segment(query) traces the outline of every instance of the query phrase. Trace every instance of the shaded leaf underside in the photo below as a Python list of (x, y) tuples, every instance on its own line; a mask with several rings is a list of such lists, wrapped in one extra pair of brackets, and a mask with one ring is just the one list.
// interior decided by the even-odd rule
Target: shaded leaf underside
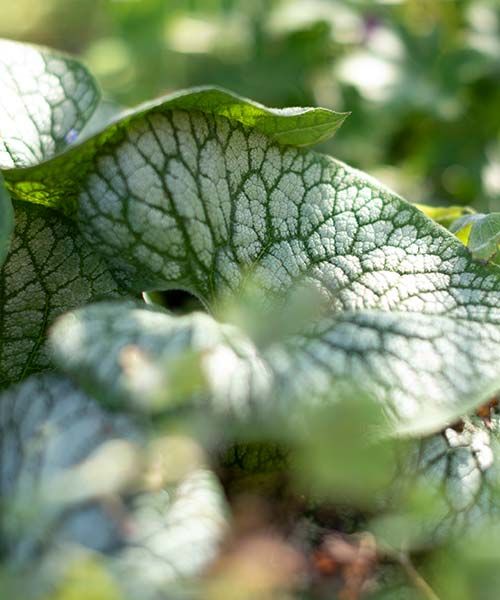
[(146, 114), (159, 107), (162, 112), (176, 110), (197, 111), (209, 115), (225, 117), (246, 127), (260, 132), (277, 142), (301, 147), (313, 145), (330, 138), (341, 125), (349, 113), (340, 113), (324, 108), (303, 107), (271, 108), (218, 87), (204, 86), (181, 91), (138, 107), (129, 112), (130, 115)]

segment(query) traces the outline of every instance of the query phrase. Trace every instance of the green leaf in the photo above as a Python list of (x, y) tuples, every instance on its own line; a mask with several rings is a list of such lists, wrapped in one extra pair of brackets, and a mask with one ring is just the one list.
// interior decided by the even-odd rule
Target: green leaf
[(334, 159), (275, 141), (302, 143), (296, 136), (300, 119), (317, 132), (311, 118), (322, 113), (293, 111), (279, 117), (219, 90), (185, 92), (136, 109), (85, 142), (34, 168), (10, 170), (4, 174), (21, 199), (49, 203), (72, 215), (86, 240), (101, 251), (117, 279), (128, 281), (137, 292), (177, 288), (189, 291), (217, 315), (224, 297), (237, 294), (250, 275), (256, 282), (264, 299), (285, 302), (295, 284), (315, 287), (329, 308), (321, 323), (314, 319), (300, 333), (259, 357), (285, 397), (301, 397), (313, 380), (312, 393), (323, 395), (338, 380), (337, 391), (358, 382), (382, 402), (389, 417), (401, 432), (435, 429), (482, 401), (500, 386), (500, 373), (492, 358), (498, 355), (500, 328), (500, 271), (474, 263), (467, 251), (452, 235), (372, 179)]
[(500, 266), (500, 213), (491, 213), (489, 214), (478, 214), (466, 216), (458, 220), (452, 225), (451, 229), (467, 245), (475, 259), (486, 261), (491, 260)]
[[(147, 455), (143, 436), (136, 424), (123, 415), (106, 413), (97, 403), (64, 378), (52, 374), (31, 378), (0, 396), (0, 450), (2, 457), (0, 472), (0, 492), (3, 502), (0, 529), (9, 558), (8, 566), (15, 567), (18, 574), (29, 571), (31, 586), (54, 584), (50, 578), (63, 576), (75, 557), (75, 544), (99, 553), (94, 556), (132, 597), (155, 597), (171, 583), (199, 573), (215, 555), (226, 529), (226, 508), (221, 489), (214, 475), (198, 460), (186, 459), (175, 437), (167, 435), (161, 439), (161, 445), (153, 448), (156, 467), (143, 461)], [(33, 576), (34, 566), (41, 563), (42, 582)], [(149, 487), (144, 475), (152, 477), (154, 485)]]
[(0, 40), (0, 169), (32, 166), (60, 152), (75, 141), (99, 102), (99, 93), (92, 77), (78, 61), (51, 50), (6, 40)]
[(218, 87), (203, 86), (177, 92), (169, 96), (145, 104), (130, 112), (135, 116), (139, 113), (145, 114), (153, 109), (198, 111), (210, 115), (223, 117), (265, 134), (277, 142), (301, 147), (315, 145), (331, 137), (342, 124), (350, 113), (340, 113), (325, 108), (303, 107), (271, 108)]
[(95, 155), (110, 142), (118, 142), (127, 137), (128, 131), (137, 121), (141, 122), (151, 114), (167, 114), (176, 109), (189, 110), (209, 116), (224, 117), (230, 122), (252, 128), (278, 142), (300, 146), (313, 145), (331, 137), (344, 121), (349, 113), (339, 113), (323, 108), (298, 108), (276, 109), (269, 108), (225, 90), (214, 87), (200, 87), (178, 92), (139, 106), (132, 110), (123, 113), (103, 131), (92, 136), (77, 147), (46, 163), (29, 169), (13, 169), (5, 175), (17, 196), (24, 200), (54, 206), (69, 214), (75, 211), (79, 189), (79, 184), (92, 169)]
[(153, 111), (130, 122), (121, 139), (112, 139), (93, 155), (94, 166), (82, 183), (77, 220), (86, 239), (105, 254), (110, 266), (119, 273), (126, 273), (137, 290), (186, 289), (216, 312), (227, 292), (236, 296), (251, 273), (267, 302), (274, 297), (284, 300), (296, 284), (313, 285), (327, 303), (329, 316), (313, 332), (291, 339), (292, 351), (274, 352), (273, 371), (297, 397), (310, 387), (322, 394), (337, 380), (361, 382), (385, 404), (388, 414), (402, 432), (436, 429), (484, 400), (500, 386), (500, 373), (495, 361), (500, 345), (500, 271), (477, 264), (456, 238), (374, 180), (329, 157), (291, 147), (280, 146), (266, 136), (223, 118), (183, 111)]
[(7, 192), (4, 186), (3, 179), (0, 173), (0, 267), (1, 267), (7, 254), (14, 225), (14, 216), (11, 201)]
[(473, 214), (474, 212), (470, 207), (458, 206), (452, 206), (442, 207), (420, 204), (416, 204), (414, 205), (427, 216), (448, 229), (449, 229), (453, 222), (462, 217)]
[(73, 223), (55, 211), (23, 202), (14, 201), (16, 224), (9, 253), (3, 266), (0, 270), (0, 387), (19, 380), (31, 373), (49, 368), (50, 360), (46, 352), (45, 339), (46, 330), (58, 315), (89, 302), (123, 296), (125, 292), (116, 282), (108, 270), (104, 261), (81, 237)]

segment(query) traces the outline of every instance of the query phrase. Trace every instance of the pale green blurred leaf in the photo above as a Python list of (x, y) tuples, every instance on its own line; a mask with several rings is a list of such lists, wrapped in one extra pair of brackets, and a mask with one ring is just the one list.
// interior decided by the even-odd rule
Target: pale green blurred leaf
[(474, 258), (483, 261), (492, 261), (500, 266), (500, 213), (492, 213), (488, 214), (479, 214), (467, 216), (457, 220), (450, 229), (455, 232), (458, 237), (463, 236), (463, 240), (470, 250)]
[(416, 204), (414, 205), (427, 216), (448, 229), (449, 229), (452, 224), (460, 218), (471, 214), (473, 211), (470, 207), (456, 206), (439, 207), (421, 204)]

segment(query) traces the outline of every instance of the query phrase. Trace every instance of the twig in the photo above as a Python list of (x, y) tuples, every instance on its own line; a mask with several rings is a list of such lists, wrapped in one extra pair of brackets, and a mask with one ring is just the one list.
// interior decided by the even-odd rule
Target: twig
[(438, 596), (416, 569), (408, 556), (405, 553), (401, 552), (396, 555), (398, 561), (405, 571), (408, 577), (416, 588), (421, 591), (424, 597), (428, 600), (440, 600)]

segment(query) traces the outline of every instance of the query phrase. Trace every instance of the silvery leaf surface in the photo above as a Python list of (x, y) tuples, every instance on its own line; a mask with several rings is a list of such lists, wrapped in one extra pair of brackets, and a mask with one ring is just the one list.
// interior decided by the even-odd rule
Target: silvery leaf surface
[(76, 219), (85, 238), (102, 249), (115, 272), (141, 290), (181, 288), (191, 292), (216, 313), (222, 297), (238, 294), (248, 277), (254, 278), (264, 297), (285, 300), (295, 285), (313, 286), (328, 306), (328, 315), (308, 324), (304, 331), (268, 353), (265, 359), (294, 398), (304, 391), (321, 394), (338, 381), (360, 383), (384, 403), (390, 420), (400, 434), (434, 431), (485, 400), (500, 387), (500, 374), (497, 361), (500, 339), (500, 270), (475, 262), (465, 247), (451, 234), (377, 182), (330, 157), (277, 143), (263, 134), (230, 120), (194, 111), (154, 111), (130, 122), (124, 139), (111, 142), (94, 154), (94, 166), (80, 190)]
[(220, 90), (200, 89), (181, 93), (128, 111), (98, 134), (34, 166), (6, 170), (4, 174), (10, 190), (22, 200), (49, 204), (72, 216), (85, 239), (103, 254), (116, 279), (139, 292), (180, 288), (191, 292), (216, 314), (222, 297), (236, 296), (249, 275), (260, 285), (263, 297), (285, 300), (296, 284), (313, 286), (328, 305), (328, 313), (261, 357), (276, 378), (283, 397), (323, 393), (333, 385), (338, 394), (359, 382), (379, 399), (396, 431), (416, 433), (436, 430), (489, 398), (500, 386), (500, 374), (496, 358), (500, 348), (500, 270), (494, 266), (480, 264), (455, 237), (378, 182), (340, 162), (302, 147), (306, 129), (309, 143), (323, 139), (315, 124), (324, 117), (329, 134), (339, 125), (338, 114), (294, 109), (279, 114)]
[(500, 467), (499, 422), (498, 413), (485, 420), (475, 416), (458, 422), (454, 426), (416, 442), (407, 454), (399, 456), (400, 465), (392, 493), (391, 507), (396, 515), (395, 519), (391, 514), (378, 520), (375, 529), (380, 536), (396, 546), (425, 547), (451, 539), (460, 540), (465, 532), (472, 533), (497, 526), (500, 512)]

